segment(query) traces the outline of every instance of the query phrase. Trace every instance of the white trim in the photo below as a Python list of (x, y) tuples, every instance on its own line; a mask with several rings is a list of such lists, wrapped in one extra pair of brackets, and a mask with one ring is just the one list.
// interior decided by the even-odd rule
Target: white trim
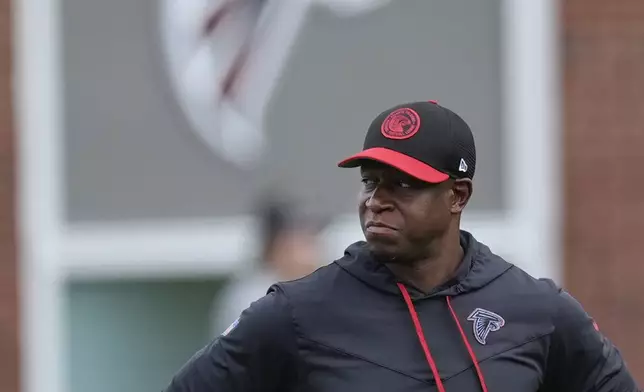
[[(65, 229), (60, 248), (61, 272), (66, 278), (88, 280), (117, 278), (158, 278), (188, 276), (218, 276), (230, 273), (242, 263), (250, 261), (258, 250), (253, 229), (255, 221), (249, 216), (237, 219), (212, 221), (173, 221), (145, 223), (141, 222), (128, 225), (84, 225)], [(513, 255), (512, 241), (505, 241), (511, 234), (503, 217), (475, 216), (465, 220), (463, 227), (476, 233), (478, 238), (486, 242), (498, 252), (505, 255)], [(347, 244), (364, 239), (355, 213), (338, 219), (325, 229), (323, 239), (327, 252), (325, 260), (332, 260), (342, 254)]]
[(61, 217), (61, 193), (60, 144), (62, 140), (59, 136), (61, 114), (59, 58), (60, 52), (56, 2), (39, 0), (21, 0), (13, 3), (14, 93), (18, 166), (17, 170), (19, 215), (21, 315), (21, 374), (22, 390), (26, 392), (60, 392), (65, 390), (64, 385), (65, 366), (63, 362), (62, 287), (58, 266), (58, 247)]
[(166, 277), (216, 275), (224, 275), (234, 270), (240, 262), (249, 260), (257, 249), (253, 221), (250, 217), (240, 217), (235, 219), (226, 219), (211, 221), (206, 220), (151, 222), (138, 222), (125, 225), (121, 224), (109, 225), (85, 225), (66, 228), (61, 247), (62, 270), (66, 277), (76, 279), (91, 279), (117, 277), (157, 278)]
[(504, 41), (505, 59), (505, 127), (507, 134), (506, 179), (513, 184), (508, 190), (510, 206), (510, 223), (514, 233), (521, 233), (514, 238), (518, 252), (517, 256), (526, 270), (536, 276), (546, 276), (561, 282), (560, 249), (560, 223), (558, 219), (560, 208), (559, 182), (560, 152), (558, 58), (558, 2), (554, 0), (505, 0), (503, 14), (505, 25)]

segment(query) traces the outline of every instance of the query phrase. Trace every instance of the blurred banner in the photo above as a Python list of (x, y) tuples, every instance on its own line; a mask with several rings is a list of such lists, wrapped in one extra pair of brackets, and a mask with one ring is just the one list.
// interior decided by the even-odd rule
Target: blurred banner
[[(333, 6), (297, 1), (256, 1), (261, 17), (226, 21), (210, 37), (200, 35), (218, 2), (178, 1), (62, 0), (62, 20), (66, 215), (70, 222), (230, 216), (245, 214), (257, 190), (276, 183), (305, 200), (309, 209), (330, 216), (353, 212), (358, 181), (357, 173), (337, 170), (334, 163), (344, 156), (360, 148), (367, 125), (378, 112), (395, 103), (420, 99), (437, 99), (446, 106), (456, 108), (473, 127), (478, 145), (479, 159), (476, 188), (471, 211), (503, 211), (504, 205), (501, 146), (504, 142), (501, 65), (500, 0), (473, 3), (466, 0), (445, 2), (405, 1), (403, 6), (382, 5), (349, 14), (337, 13)], [(229, 60), (242, 49), (246, 29), (263, 32), (253, 43), (234, 98), (221, 97), (221, 80), (230, 70)]]

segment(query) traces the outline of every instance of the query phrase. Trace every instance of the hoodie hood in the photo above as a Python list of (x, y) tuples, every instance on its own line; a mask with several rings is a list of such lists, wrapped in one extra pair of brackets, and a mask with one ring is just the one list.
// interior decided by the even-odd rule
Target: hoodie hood
[[(423, 293), (418, 290), (410, 290), (410, 295), (415, 299), (443, 296), (453, 296), (475, 290), (485, 286), (514, 266), (491, 252), (489, 248), (475, 239), (471, 234), (465, 231), (461, 231), (460, 241), (465, 253), (462, 261), (455, 275), (451, 280), (436, 288), (431, 293)], [(386, 265), (376, 260), (369, 250), (366, 242), (360, 241), (349, 246), (345, 251), (344, 257), (334, 262), (342, 269), (364, 283), (377, 290), (398, 296), (400, 296), (400, 291), (397, 284), (401, 283), (394, 275)]]

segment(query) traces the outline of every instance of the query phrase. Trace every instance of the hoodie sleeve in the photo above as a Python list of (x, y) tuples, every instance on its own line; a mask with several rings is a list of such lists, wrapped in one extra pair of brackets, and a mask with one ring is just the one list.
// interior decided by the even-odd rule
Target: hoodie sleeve
[(576, 300), (565, 291), (560, 291), (557, 300), (557, 311), (554, 319), (555, 329), (552, 337), (545, 378), (547, 387), (544, 391), (553, 392), (636, 392), (640, 391), (628, 370), (617, 348), (601, 333), (593, 320)]
[(283, 292), (275, 285), (265, 297), (253, 303), (226, 332), (194, 355), (178, 372), (172, 380), (165, 392), (242, 392), (287, 391), (297, 375), (295, 359), (297, 353), (290, 306)]

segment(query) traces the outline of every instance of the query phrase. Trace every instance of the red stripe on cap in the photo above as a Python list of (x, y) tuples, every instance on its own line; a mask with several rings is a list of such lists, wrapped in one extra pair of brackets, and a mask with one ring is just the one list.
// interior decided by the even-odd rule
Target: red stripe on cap
[(421, 161), (396, 151), (381, 147), (375, 147), (363, 151), (345, 159), (337, 164), (341, 167), (355, 167), (360, 165), (363, 160), (371, 160), (380, 162), (393, 167), (405, 173), (422, 181), (430, 183), (439, 183), (449, 179), (449, 175), (440, 171)]
[(438, 104), (438, 101), (436, 100), (430, 100), (427, 102), (434, 104)]

